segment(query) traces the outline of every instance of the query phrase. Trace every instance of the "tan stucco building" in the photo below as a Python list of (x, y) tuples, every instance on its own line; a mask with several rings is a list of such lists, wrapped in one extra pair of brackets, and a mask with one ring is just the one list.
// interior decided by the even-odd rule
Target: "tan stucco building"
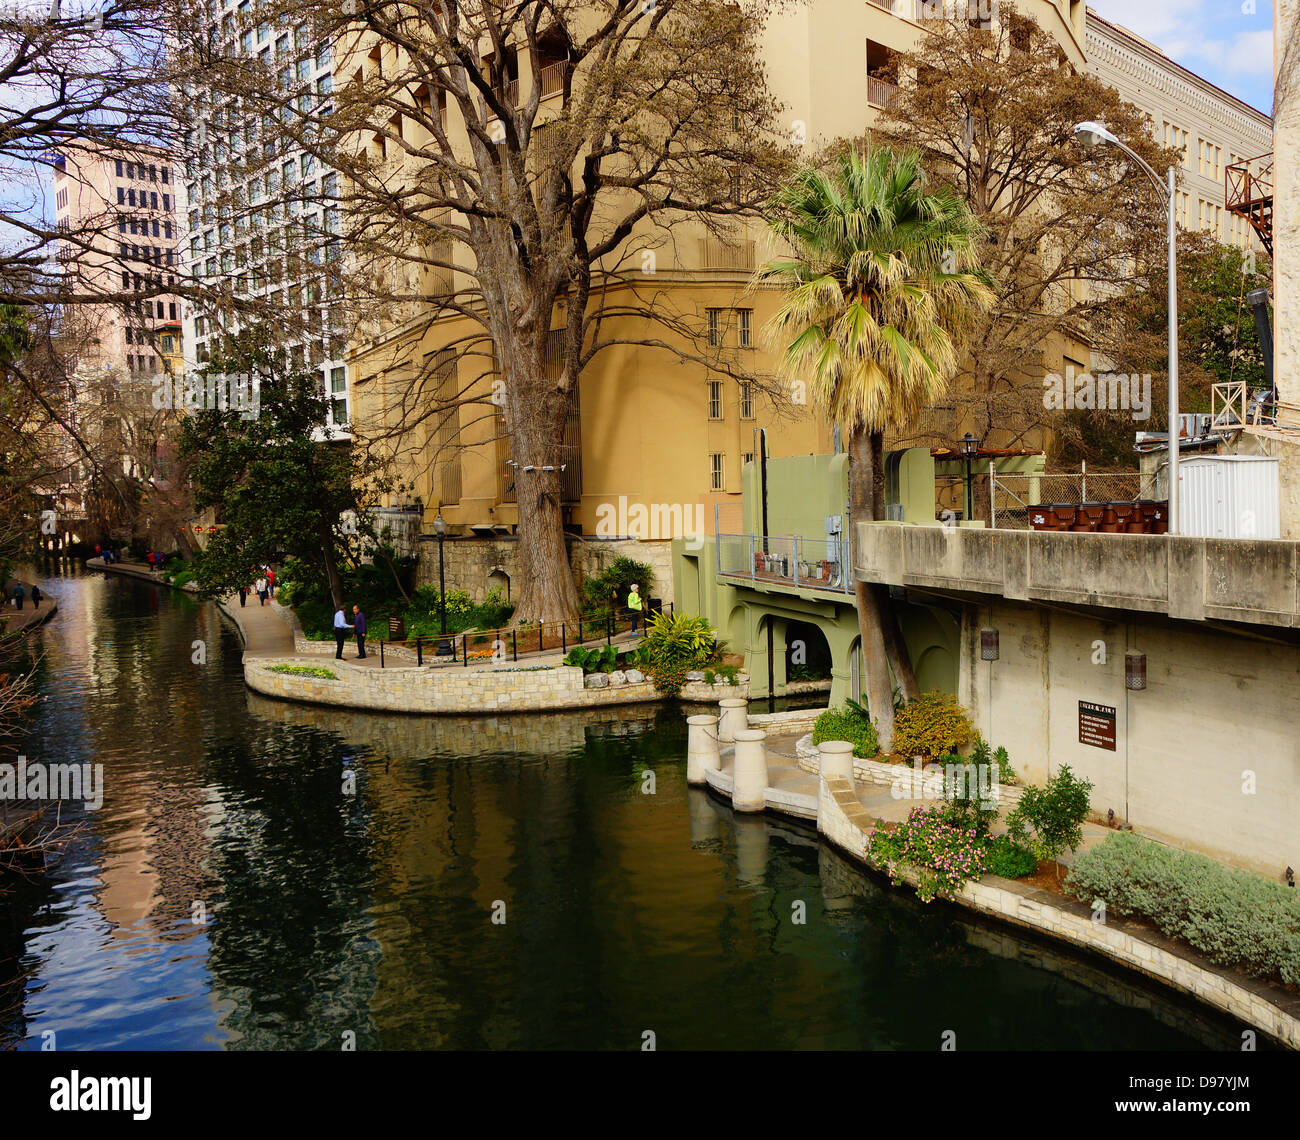
[[(660, 348), (620, 344), (601, 352), (583, 372), (564, 457), (566, 523), (576, 534), (601, 540), (635, 538), (648, 544), (638, 551), (608, 546), (668, 569), (667, 541), (678, 535), (636, 525), (638, 507), (648, 520), (670, 516), (702, 520), (711, 531), (715, 507), (736, 511), (744, 464), (756, 455), (760, 428), (766, 432), (768, 454), (775, 457), (831, 452), (835, 442), (829, 426), (802, 402), (800, 393), (766, 393)], [(934, 6), (912, 0), (853, 4), (816, 0), (776, 13), (764, 29), (765, 61), (771, 93), (783, 105), (792, 140), (812, 150), (833, 138), (863, 134), (893, 91), (894, 53), (913, 49)], [(509, 575), (508, 536), (517, 522), (512, 462), (499, 418), (464, 406), (450, 416), (432, 417), (392, 446), (395, 466), (408, 490), (393, 502), (420, 500), (422, 531), (427, 532), (438, 509), (461, 542), (474, 535), (500, 549), (462, 560), (473, 574), (454, 583), (479, 595), (488, 587), (487, 572)], [(765, 237), (755, 228), (735, 230), (727, 243), (684, 225), (669, 242), (635, 233), (625, 246), (636, 262), (651, 252), (651, 271), (628, 282), (610, 304), (652, 292), (699, 333), (698, 345), (772, 370), (758, 339), (776, 305), (775, 294), (748, 288), (752, 270), (770, 255)], [(465, 319), (430, 321), (427, 313), (385, 313), (384, 328), (354, 347), (349, 359), (355, 437), (371, 440), (386, 427), (415, 375), (434, 370), (438, 392), (490, 391), (491, 363), (445, 351), (470, 331)], [(1079, 0), (1022, 0), (1014, 6), (1033, 15), (1073, 67), (1084, 69), (1085, 5)], [(546, 94), (546, 62), (531, 70), (525, 49), (520, 49), (519, 92), (526, 99), (535, 71)], [(603, 332), (612, 340), (644, 336), (630, 319)], [(462, 131), (454, 106), (444, 111), (448, 132)], [(545, 120), (547, 100), (563, 98), (557, 86), (544, 96), (538, 122)], [(672, 596), (666, 571), (655, 590)], [(364, 39), (355, 52), (373, 65)], [(446, 273), (440, 287), (454, 287), (454, 274)], [(575, 566), (593, 564), (575, 552)], [(991, 7), (973, 5), (975, 17)]]

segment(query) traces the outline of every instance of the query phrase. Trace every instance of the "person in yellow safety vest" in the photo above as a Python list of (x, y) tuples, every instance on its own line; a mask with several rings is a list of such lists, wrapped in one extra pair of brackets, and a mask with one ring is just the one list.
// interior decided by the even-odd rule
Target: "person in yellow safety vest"
[(627, 599), (627, 605), (631, 615), (632, 621), (631, 630), (633, 633), (637, 632), (639, 619), (642, 608), (642, 602), (639, 592), (639, 585), (635, 583), (631, 585), (630, 592)]

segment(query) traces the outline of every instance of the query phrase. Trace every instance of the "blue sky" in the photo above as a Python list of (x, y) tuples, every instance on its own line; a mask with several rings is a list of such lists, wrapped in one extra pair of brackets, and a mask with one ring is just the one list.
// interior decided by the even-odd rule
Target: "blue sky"
[(1106, 20), (1123, 25), (1158, 46), (1169, 57), (1237, 97), (1266, 113), (1272, 114), (1273, 90), (1272, 0), (1089, 0), (1089, 6)]

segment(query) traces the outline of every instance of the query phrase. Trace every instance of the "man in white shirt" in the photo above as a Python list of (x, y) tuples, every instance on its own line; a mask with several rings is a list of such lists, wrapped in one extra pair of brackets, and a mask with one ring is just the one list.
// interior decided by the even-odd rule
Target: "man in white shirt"
[(352, 626), (347, 623), (344, 607), (340, 605), (337, 609), (334, 616), (334, 630), (336, 641), (336, 659), (343, 660), (343, 645)]

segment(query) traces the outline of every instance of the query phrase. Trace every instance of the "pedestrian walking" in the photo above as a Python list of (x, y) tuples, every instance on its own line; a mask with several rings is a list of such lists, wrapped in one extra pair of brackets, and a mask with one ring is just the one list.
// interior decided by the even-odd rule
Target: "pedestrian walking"
[(260, 605), (264, 606), (267, 598), (267, 582), (265, 578), (259, 577), (255, 585), (255, 588), (260, 600)]
[(639, 594), (639, 585), (633, 582), (627, 600), (627, 605), (631, 615), (631, 632), (637, 632), (639, 619), (642, 608), (642, 600)]
[(238, 589), (241, 608), (245, 607), (248, 590), (248, 586), (243, 586)]
[(347, 623), (343, 605), (339, 605), (334, 616), (334, 630), (336, 642), (336, 659), (343, 660), (343, 646), (349, 631), (352, 627)]
[(151, 573), (154, 569), (155, 557), (153, 551), (148, 551), (146, 557)]
[(102, 553), (101, 546), (97, 543), (94, 548), (95, 552), (95, 557), (101, 557)]
[(31, 592), (32, 599), (34, 608), (39, 609), (39, 607), (42, 596), (39, 586), (33, 585)]
[(367, 630), (367, 618), (357, 605), (354, 605), (353, 610), (354, 619), (353, 626), (355, 632), (358, 648), (357, 659), (366, 659), (365, 646), (365, 638)]
[(274, 599), (275, 593), (275, 573), (273, 568), (268, 567), (266, 574), (268, 585), (269, 596)]
[(21, 582), (15, 584), (13, 591), (13, 595), (14, 603), (19, 610), (23, 609), (25, 596), (25, 590)]

